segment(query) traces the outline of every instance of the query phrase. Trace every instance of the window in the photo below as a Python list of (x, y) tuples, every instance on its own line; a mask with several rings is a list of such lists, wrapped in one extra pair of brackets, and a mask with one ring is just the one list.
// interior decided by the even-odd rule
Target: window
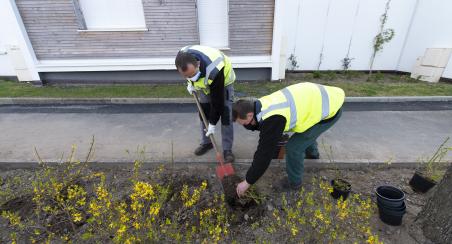
[[(96, 31), (132, 30), (147, 30), (146, 26), (142, 1), (140, 0), (73, 0), (78, 2), (78, 3), (82, 16), (77, 16), (84, 19), (85, 29)], [(77, 6), (76, 2), (74, 5)]]
[(227, 0), (197, 0), (198, 15), (199, 29), (200, 40), (200, 44), (222, 49), (227, 49), (229, 46), (229, 27), (228, 29), (229, 1)]

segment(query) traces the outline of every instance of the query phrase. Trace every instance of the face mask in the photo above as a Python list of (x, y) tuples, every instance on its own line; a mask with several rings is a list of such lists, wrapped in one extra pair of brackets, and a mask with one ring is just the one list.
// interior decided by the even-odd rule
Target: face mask
[(201, 73), (198, 69), (198, 71), (193, 77), (189, 78), (188, 79), (193, 82), (196, 82), (200, 77)]
[(248, 130), (253, 130), (251, 131), (258, 130), (259, 130), (259, 123), (255, 123), (255, 125), (252, 124), (252, 123), (248, 123), (250, 124), (242, 125)]

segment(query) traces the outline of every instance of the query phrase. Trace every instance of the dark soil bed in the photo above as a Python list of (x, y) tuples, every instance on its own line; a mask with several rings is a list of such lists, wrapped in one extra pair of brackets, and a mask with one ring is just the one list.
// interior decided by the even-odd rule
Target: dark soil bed
[[(285, 168), (280, 166), (271, 167), (255, 186), (253, 196), (260, 196), (256, 198), (250, 197), (237, 198), (235, 186), (239, 183), (246, 172), (247, 167), (241, 166), (234, 166), (238, 175), (226, 177), (221, 183), (215, 176), (215, 167), (204, 165), (192, 164), (167, 167), (162, 171), (159, 183), (171, 186), (168, 199), (161, 211), (161, 217), (164, 218), (181, 209), (182, 202), (171, 201), (173, 195), (181, 191), (184, 184), (190, 187), (200, 185), (204, 181), (208, 181), (208, 186), (198, 203), (199, 207), (212, 205), (214, 194), (225, 193), (225, 199), (228, 204), (228, 212), (231, 216), (230, 227), (230, 235), (225, 241), (229, 243), (234, 240), (243, 243), (261, 241), (260, 236), (261, 229), (255, 227), (256, 223), (272, 215), (273, 209), (281, 209), (283, 196), (289, 202), (305, 197), (301, 192), (283, 192), (277, 182), (285, 176)], [(384, 168), (373, 167), (368, 169), (352, 170), (338, 170), (341, 177), (352, 184), (352, 193), (359, 193), (365, 197), (370, 197), (376, 203), (375, 188), (380, 185), (392, 185), (398, 187), (404, 191), (406, 195), (407, 214), (405, 215), (401, 226), (389, 226), (381, 222), (376, 211), (371, 218), (371, 225), (374, 231), (384, 243), (428, 243), (415, 221), (417, 215), (431, 193), (423, 194), (413, 192), (407, 184), (414, 172), (411, 168), (406, 169)], [(34, 170), (17, 169), (0, 172), (0, 210), (16, 211), (23, 220), (31, 216), (35, 206), (32, 200), (32, 187), (30, 182), (35, 178)], [(105, 173), (107, 185), (114, 190), (115, 197), (119, 199), (127, 197), (127, 192), (132, 185), (130, 178), (133, 174), (132, 166), (126, 166), (98, 170)], [(307, 169), (304, 175), (303, 185), (307, 192), (311, 187), (310, 183), (314, 177), (328, 183), (337, 176), (338, 172), (328, 169)], [(155, 181), (154, 176), (160, 166), (148, 166), (140, 171), (140, 180)], [(0, 243), (7, 243), (11, 232), (5, 219), (0, 218)], [(71, 226), (66, 223), (58, 223), (58, 215), (48, 221), (58, 228), (57, 232), (66, 233), (71, 233)], [(286, 240), (279, 235), (274, 235), (273, 239), (265, 240), (272, 243), (279, 243)], [(180, 218), (192, 218), (193, 212), (182, 213)], [(83, 221), (75, 227), (79, 230), (84, 229)]]

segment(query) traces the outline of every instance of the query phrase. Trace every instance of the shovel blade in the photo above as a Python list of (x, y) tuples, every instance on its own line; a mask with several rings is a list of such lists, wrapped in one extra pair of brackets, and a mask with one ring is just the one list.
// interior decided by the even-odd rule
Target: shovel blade
[(228, 164), (225, 164), (217, 166), (216, 171), (217, 177), (221, 180), (226, 176), (234, 175), (235, 173), (231, 163), (226, 163)]

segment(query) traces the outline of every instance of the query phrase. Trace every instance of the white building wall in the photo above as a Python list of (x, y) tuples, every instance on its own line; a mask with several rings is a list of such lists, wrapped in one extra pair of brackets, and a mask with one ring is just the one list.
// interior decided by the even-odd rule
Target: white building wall
[(11, 29), (14, 25), (14, 17), (8, 7), (8, 2), (4, 0), (0, 1), (0, 76), (16, 76), (15, 70), (7, 53), (7, 44), (17, 44), (17, 38), (14, 34), (14, 30)]
[[(418, 4), (411, 28), (407, 37), (406, 45), (404, 49), (397, 69), (402, 71), (411, 72), (415, 63), (417, 57), (422, 56), (427, 48), (452, 48), (452, 1), (448, 0), (418, 0)], [(443, 77), (448, 78), (452, 78), (452, 62), (450, 59), (448, 65), (443, 73)]]
[(13, 66), (10, 61), (9, 57), (7, 56), (7, 52), (4, 44), (1, 40), (0, 43), (0, 76), (16, 76), (16, 74)]
[(0, 3), (0, 48), (6, 50), (7, 54), (0, 56), (0, 64), (3, 64), (0, 68), (0, 76), (17, 76), (19, 81), (38, 81), (40, 78), (36, 68), (36, 58), (22, 21), (19, 16), (19, 14), (14, 0), (2, 0)]
[(445, 69), (443, 74), (442, 77), (452, 79), (452, 58), (450, 58), (449, 62)]
[[(372, 52), (373, 38), (378, 33), (381, 15), (384, 11), (386, 0), (285, 0), (280, 12), (282, 19), (281, 31), (284, 36), (278, 44), (284, 48), (279, 56), (287, 58), (293, 53), (299, 66), (296, 70), (341, 70), (341, 60), (349, 53), (349, 57), (353, 59), (351, 63), (351, 70), (368, 70)], [(377, 54), (374, 66), (374, 70), (395, 70), (411, 72), (417, 57), (422, 56), (427, 48), (452, 48), (452, 29), (449, 25), (452, 21), (452, 0), (392, 0), (390, 6), (386, 28), (394, 28), (396, 37), (389, 43), (385, 44), (383, 50)], [(33, 60), (32, 48), (23, 33), (21, 22), (17, 20), (14, 5), (14, 0), (1, 0), (0, 5), (0, 76), (15, 76), (17, 72), (8, 54), (4, 54), (8, 45), (16, 45), (20, 47), (32, 76), (30, 79), (38, 79), (37, 71), (69, 71), (80, 70), (71, 66), (54, 68), (55, 64), (49, 64)], [(270, 62), (269, 57), (256, 63), (255, 57), (243, 57), (239, 62), (235, 62), (235, 67), (277, 67), (278, 58), (275, 52)], [(443, 77), (452, 78), (452, 59), (443, 73)], [(154, 61), (150, 60), (143, 69), (161, 69)], [(106, 65), (93, 63), (89, 70), (104, 70)], [(121, 65), (116, 65), (113, 70), (133, 69), (139, 66), (130, 65), (125, 68)], [(287, 60), (287, 69), (292, 68)], [(78, 59), (78, 66), (83, 66)], [(168, 61), (168, 67), (172, 64)], [(275, 71), (274, 77), (278, 76)]]
[[(292, 54), (296, 56), (299, 66), (298, 70), (336, 70), (341, 69), (341, 60), (346, 57), (349, 51), (349, 58), (353, 58), (350, 69), (357, 70), (368, 70), (372, 53), (373, 40), (379, 29), (380, 17), (384, 12), (386, 1), (364, 0), (289, 0), (287, 9), (285, 31), (288, 39), (287, 52), (288, 57)], [(391, 28), (395, 30), (395, 36), (390, 43), (385, 44), (383, 49), (376, 57), (374, 69), (383, 70), (395, 70), (399, 59), (416, 1), (392, 0), (388, 14), (388, 20), (385, 28)], [(322, 61), (319, 67), (321, 53)]]

